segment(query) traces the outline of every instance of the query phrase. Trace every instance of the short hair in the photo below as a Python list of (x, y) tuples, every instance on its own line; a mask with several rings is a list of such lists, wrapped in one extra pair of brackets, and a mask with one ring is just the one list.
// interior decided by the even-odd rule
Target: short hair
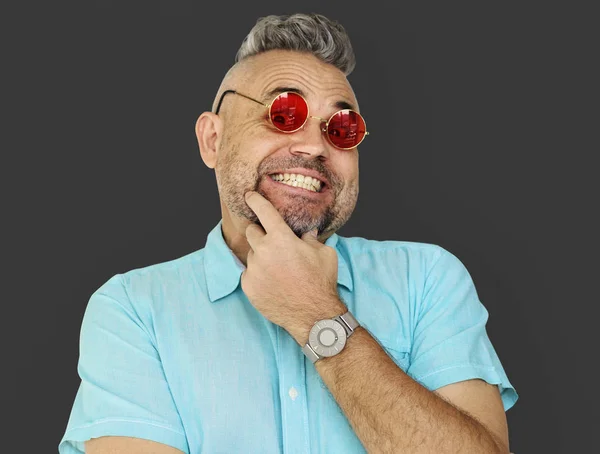
[(348, 76), (353, 70), (356, 64), (355, 55), (348, 35), (342, 25), (322, 15), (314, 13), (308, 14), (298, 13), (291, 15), (270, 15), (259, 19), (244, 40), (235, 57), (236, 63), (248, 57), (270, 50), (290, 50), (310, 53), (326, 63), (331, 64)]

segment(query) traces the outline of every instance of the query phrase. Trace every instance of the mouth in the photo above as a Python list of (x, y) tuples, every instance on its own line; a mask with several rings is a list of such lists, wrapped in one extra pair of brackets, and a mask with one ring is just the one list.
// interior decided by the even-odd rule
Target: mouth
[(272, 174), (265, 177), (265, 179), (270, 187), (272, 185), (279, 190), (283, 189), (288, 191), (292, 194), (295, 194), (317, 199), (322, 197), (330, 192), (330, 189), (328, 185), (320, 180), (317, 183), (316, 179), (309, 178), (308, 182), (302, 179), (297, 180), (288, 174), (284, 174), (288, 176), (287, 180), (283, 174)]

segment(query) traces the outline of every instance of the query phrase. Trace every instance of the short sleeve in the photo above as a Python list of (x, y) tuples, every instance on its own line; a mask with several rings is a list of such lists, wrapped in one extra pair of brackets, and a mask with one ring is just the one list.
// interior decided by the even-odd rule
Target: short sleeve
[(411, 352), (410, 365), (406, 373), (431, 391), (449, 384), (471, 379), (481, 379), (492, 385), (498, 385), (505, 411), (512, 407), (518, 398), (516, 391), (509, 381), (486, 332), (488, 312), (479, 299), (472, 279), (466, 268), (458, 258), (441, 247), (440, 254), (425, 279), (423, 297), (417, 310), (418, 316), (413, 335), (413, 346)]
[(121, 276), (117, 274), (100, 287), (90, 298), (83, 317), (80, 335), (80, 354), (77, 368), (81, 381), (74, 402), (65, 433), (59, 444), (59, 454), (79, 454), (84, 452), (84, 441), (104, 436), (126, 436), (146, 439), (172, 446), (188, 454), (189, 449), (180, 418), (169, 388), (158, 352), (154, 346), (146, 328), (128, 297)]

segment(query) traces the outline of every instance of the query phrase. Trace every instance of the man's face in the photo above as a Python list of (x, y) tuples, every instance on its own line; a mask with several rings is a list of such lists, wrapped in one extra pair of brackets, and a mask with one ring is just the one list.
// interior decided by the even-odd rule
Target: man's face
[[(355, 207), (359, 191), (358, 176), (358, 149), (340, 150), (332, 146), (321, 129), (322, 125), (318, 120), (309, 118), (303, 129), (293, 133), (281, 133), (268, 121), (268, 108), (235, 94), (227, 94), (219, 113), (224, 119), (223, 137), (220, 144), (215, 172), (222, 204), (232, 216), (260, 224), (258, 218), (245, 202), (244, 195), (249, 190), (257, 191), (272, 203), (297, 237), (317, 227), (319, 236), (325, 233), (329, 236), (346, 223)], [(244, 85), (228, 87), (269, 105), (275, 95), (267, 96), (268, 92), (278, 87), (300, 89), (309, 105), (309, 114), (326, 120), (338, 109), (336, 102), (345, 101), (358, 110), (358, 104), (346, 77), (336, 68), (320, 61), (312, 55), (286, 51), (270, 51), (253, 57)], [(307, 174), (307, 170), (319, 173), (319, 179), (327, 183), (319, 193), (296, 187), (292, 187), (272, 179), (271, 175), (286, 173)]]

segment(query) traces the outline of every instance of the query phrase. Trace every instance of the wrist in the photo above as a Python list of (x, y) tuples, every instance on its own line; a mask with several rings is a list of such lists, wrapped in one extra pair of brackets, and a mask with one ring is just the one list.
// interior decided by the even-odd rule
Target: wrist
[(348, 310), (346, 306), (339, 298), (336, 298), (328, 304), (323, 305), (323, 310), (318, 313), (307, 314), (303, 321), (298, 323), (296, 326), (288, 331), (300, 346), (303, 347), (307, 344), (310, 331), (312, 328), (318, 321), (326, 319), (332, 319), (337, 316), (345, 314)]

